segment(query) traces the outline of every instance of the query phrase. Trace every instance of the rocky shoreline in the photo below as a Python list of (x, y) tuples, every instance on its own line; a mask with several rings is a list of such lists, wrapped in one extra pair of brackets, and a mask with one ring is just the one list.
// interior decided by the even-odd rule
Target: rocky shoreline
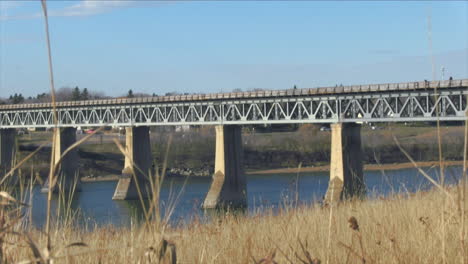
[[(379, 164), (368, 164), (364, 166), (365, 171), (386, 170), (393, 170), (413, 168), (416, 166), (421, 167), (437, 167), (440, 163), (437, 161), (428, 161), (424, 162), (417, 162), (416, 164), (410, 163)], [(168, 168), (166, 172), (166, 177), (170, 178), (173, 177), (211, 177), (213, 174), (213, 168), (202, 168), (198, 169), (180, 168)], [(258, 170), (252, 170), (246, 171), (246, 174), (272, 174), (279, 173), (283, 174), (303, 172), (317, 172), (321, 171), (325, 172), (329, 170), (329, 166), (316, 166), (314, 167), (290, 168)], [(107, 176), (100, 176), (94, 177), (92, 176), (82, 177), (82, 181), (109, 181), (118, 180), (118, 175), (109, 175)], [(443, 161), (444, 166), (459, 166), (463, 165), (463, 161)]]
[(208, 167), (204, 168), (195, 169), (189, 168), (173, 168), (167, 169), (166, 174), (167, 177), (209, 177), (213, 174), (214, 170), (214, 168)]
[[(166, 173), (166, 177), (172, 178), (173, 177), (211, 177), (213, 173), (214, 169), (212, 168), (207, 167), (205, 168), (194, 169), (188, 168), (167, 168)], [(117, 181), (119, 177), (119, 175), (117, 175), (95, 176), (95, 174), (85, 176), (80, 179), (85, 182), (96, 181)]]

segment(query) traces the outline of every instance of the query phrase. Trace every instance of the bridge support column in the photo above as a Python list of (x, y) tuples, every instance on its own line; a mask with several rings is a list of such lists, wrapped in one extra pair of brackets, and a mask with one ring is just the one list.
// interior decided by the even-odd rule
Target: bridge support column
[(361, 145), (361, 125), (357, 124), (348, 124), (338, 123), (331, 125), (331, 153), (330, 176), (329, 186), (325, 198), (325, 202), (329, 204), (343, 199), (347, 199), (353, 197), (362, 197), (365, 193), (365, 188), (363, 176), (363, 157)]
[[(77, 149), (75, 148), (70, 151), (65, 155), (60, 162), (60, 158), (66, 150), (76, 142), (76, 128), (70, 127), (65, 128), (57, 128), (59, 131), (56, 136), (54, 144), (54, 163), (58, 165), (57, 169), (55, 173), (55, 177), (57, 177), (57, 181), (52, 191), (57, 193), (60, 188), (63, 192), (67, 193), (71, 191), (81, 191), (81, 183), (78, 171), (78, 158)], [(49, 180), (48, 178), (41, 191), (45, 193), (48, 192), (49, 184)]]
[(227, 125), (229, 126), (216, 126), (216, 140), (215, 163), (215, 170), (211, 186), (203, 204), (203, 208), (208, 209), (218, 208), (222, 209), (231, 207), (234, 208), (242, 208), (247, 206), (246, 179), (243, 169), (243, 152), (241, 136), (241, 126)]
[[(0, 180), (11, 170), (14, 161), (16, 149), (16, 142), (15, 138), (16, 134), (16, 129), (0, 129)], [(7, 181), (11, 183), (16, 183), (15, 174), (9, 177), (13, 180)]]
[(152, 164), (152, 158), (149, 131), (149, 127), (145, 126), (138, 127), (130, 127), (126, 128), (126, 151), (124, 168), (120, 177), (112, 199), (115, 200), (134, 200), (140, 198), (134, 176), (136, 177), (142, 198), (147, 198), (148, 194), (147, 190), (148, 174)]

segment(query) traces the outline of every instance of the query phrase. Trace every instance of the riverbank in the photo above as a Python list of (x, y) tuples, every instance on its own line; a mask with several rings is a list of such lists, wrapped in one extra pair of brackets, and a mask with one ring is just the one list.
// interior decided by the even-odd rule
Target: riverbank
[[(283, 173), (314, 172), (329, 171), (330, 167), (329, 164), (325, 166), (306, 167), (296, 168), (286, 168), (263, 170), (259, 170), (247, 171), (246, 174), (279, 174)], [(367, 164), (363, 166), (365, 171), (393, 170), (414, 168), (416, 166), (412, 163), (409, 162), (405, 163), (383, 164)], [(417, 167), (438, 167), (441, 163), (438, 161), (427, 161), (425, 162), (416, 162)], [(442, 166), (459, 166), (463, 165), (463, 161), (445, 161)]]
[[(329, 171), (329, 165), (325, 166), (306, 167), (296, 168), (283, 168), (279, 169), (259, 170), (251, 170), (245, 171), (247, 175), (275, 174), (289, 174), (296, 173), (319, 172), (324, 172)], [(414, 164), (407, 162), (409, 163), (382, 164), (370, 164), (364, 165), (364, 170), (367, 171), (381, 171), (379, 170), (387, 171), (403, 169), (407, 169), (414, 168)], [(105, 175), (107, 176), (89, 177), (83, 177), (80, 179), (84, 182), (113, 181), (117, 181), (119, 176), (117, 175)], [(437, 161), (429, 161), (425, 162), (416, 162), (416, 165), (421, 168), (433, 167), (437, 167), (441, 164)], [(442, 163), (445, 167), (456, 166), (462, 166), (464, 161), (446, 161)], [(178, 176), (173, 174), (167, 177), (187, 177), (183, 175)], [(194, 177), (212, 177), (210, 176), (191, 176)]]
[[(332, 209), (316, 205), (296, 207), (285, 203), (278, 212), (265, 208), (259, 213), (249, 216), (228, 214), (210, 222), (195, 219), (187, 226), (179, 227), (161, 226), (149, 221), (146, 225), (136, 225), (120, 228), (109, 226), (95, 228), (91, 230), (70, 224), (52, 225), (48, 244), (48, 237), (43, 231), (20, 226), (11, 233), (6, 232), (0, 241), (3, 257), (8, 263), (33, 262), (40, 258), (44, 259), (43, 264), (50, 258), (57, 262), (78, 263), (176, 263), (167, 261), (157, 261), (159, 255), (166, 250), (176, 255), (178, 263), (315, 263), (465, 263), (468, 259), (466, 223), (466, 198), (459, 199), (457, 203), (451, 203), (447, 196), (459, 197), (461, 188), (452, 187), (447, 189), (447, 194), (438, 190), (420, 191), (410, 195), (402, 194), (380, 199), (345, 202)], [(7, 218), (5, 227), (9, 230), (13, 225), (8, 222), (13, 220)]]
[(114, 181), (118, 181), (119, 177), (118, 175), (106, 175), (106, 176), (88, 177), (81, 177), (81, 181), (84, 182), (97, 182)]

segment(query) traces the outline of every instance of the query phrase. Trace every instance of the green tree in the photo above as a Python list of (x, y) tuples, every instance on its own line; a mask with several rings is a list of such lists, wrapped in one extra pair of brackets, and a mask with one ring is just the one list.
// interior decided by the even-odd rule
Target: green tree
[(78, 86), (77, 86), (73, 89), (72, 94), (71, 100), (80, 100), (81, 98), (81, 94), (80, 90)]
[(81, 100), (88, 100), (89, 98), (89, 93), (87, 89), (88, 88), (84, 88), (82, 93), (81, 96)]
[(129, 98), (133, 98), (134, 96), (132, 89), (131, 88), (128, 92), (127, 97)]
[(20, 94), (15, 93), (13, 96), (10, 96), (10, 100), (12, 104), (19, 104), (24, 102), (24, 97)]

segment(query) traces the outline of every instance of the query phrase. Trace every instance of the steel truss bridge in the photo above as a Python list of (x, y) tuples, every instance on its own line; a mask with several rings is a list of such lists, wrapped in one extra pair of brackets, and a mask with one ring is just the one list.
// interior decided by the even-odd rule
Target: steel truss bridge
[[(287, 123), (325, 123), (348, 122), (392, 122), (437, 121), (461, 121), (466, 119), (468, 88), (468, 78), (459, 80), (433, 81), (367, 85), (341, 86), (305, 89), (271, 90), (248, 92), (167, 96), (60, 102), (56, 103), (58, 127), (137, 126), (212, 125), (282, 124)], [(52, 103), (0, 105), (0, 129), (15, 128), (54, 127)]]

